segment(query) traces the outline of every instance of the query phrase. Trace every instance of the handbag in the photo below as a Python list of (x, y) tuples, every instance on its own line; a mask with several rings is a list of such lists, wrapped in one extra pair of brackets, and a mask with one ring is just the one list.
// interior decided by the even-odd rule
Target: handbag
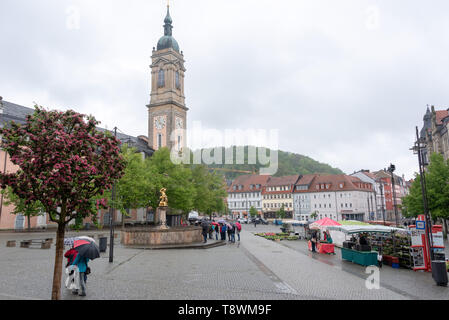
[(88, 275), (92, 272), (91, 271), (90, 267), (87, 267), (86, 270), (85, 274)]

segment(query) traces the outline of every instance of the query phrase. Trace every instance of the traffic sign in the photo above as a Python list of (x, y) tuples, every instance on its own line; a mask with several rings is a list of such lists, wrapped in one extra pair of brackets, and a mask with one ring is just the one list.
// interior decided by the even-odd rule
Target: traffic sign
[(425, 221), (416, 221), (416, 229), (419, 230), (425, 230)]

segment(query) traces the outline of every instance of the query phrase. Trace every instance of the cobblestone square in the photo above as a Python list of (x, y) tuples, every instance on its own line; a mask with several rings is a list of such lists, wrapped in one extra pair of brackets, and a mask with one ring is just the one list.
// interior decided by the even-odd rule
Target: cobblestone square
[[(368, 276), (365, 272), (365, 268), (342, 260), (338, 248), (336, 255), (321, 255), (308, 252), (305, 240), (274, 242), (254, 235), (255, 232), (270, 231), (277, 232), (280, 227), (244, 225), (240, 243), (228, 243), (224, 246), (206, 249), (178, 249), (156, 250), (132, 249), (123, 247), (117, 237), (114, 248), (114, 262), (109, 264), (109, 249), (98, 259), (89, 262), (92, 272), (87, 281), (87, 297), (72, 295), (62, 284), (62, 300), (160, 300), (291, 300), (314, 299), (370, 300), (449, 299), (449, 288), (436, 286), (430, 274), (401, 269), (396, 269), (386, 266), (380, 269), (380, 289), (367, 289), (365, 282)], [(0, 267), (3, 271), (0, 276), (0, 299), (50, 299), (55, 249), (54, 245), (49, 249), (34, 249), (20, 248), (19, 240), (55, 237), (55, 233), (0, 233)], [(16, 247), (6, 247), (7, 240), (17, 240)], [(98, 231), (87, 233), (98, 235)], [(102, 234), (109, 236), (104, 230)]]

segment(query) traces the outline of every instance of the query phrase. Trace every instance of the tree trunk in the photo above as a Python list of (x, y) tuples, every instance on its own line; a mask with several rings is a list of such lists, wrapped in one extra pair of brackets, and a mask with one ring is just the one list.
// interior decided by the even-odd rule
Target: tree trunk
[(28, 230), (30, 233), (31, 229), (31, 220), (30, 215), (27, 216), (28, 224)]
[(52, 300), (60, 300), (61, 286), (62, 273), (63, 259), (64, 241), (65, 233), (65, 223), (59, 223), (58, 226), (56, 240), (56, 248), (55, 259), (54, 272), (53, 281), (52, 296)]

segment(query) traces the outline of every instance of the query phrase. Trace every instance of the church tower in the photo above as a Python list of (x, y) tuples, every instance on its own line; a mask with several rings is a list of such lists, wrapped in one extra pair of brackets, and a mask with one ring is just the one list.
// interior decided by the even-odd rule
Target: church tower
[(185, 73), (183, 53), (179, 48), (177, 41), (172, 37), (172, 18), (170, 17), (169, 6), (167, 6), (167, 14), (164, 21), (164, 36), (160, 38), (157, 44), (157, 50), (153, 47), (151, 70), (151, 95), (150, 104), (147, 105), (149, 113), (149, 144), (155, 151), (163, 147), (180, 149), (185, 148), (186, 144), (185, 129), (186, 131), (186, 118), (188, 109), (185, 105), (184, 86), (184, 73)]

